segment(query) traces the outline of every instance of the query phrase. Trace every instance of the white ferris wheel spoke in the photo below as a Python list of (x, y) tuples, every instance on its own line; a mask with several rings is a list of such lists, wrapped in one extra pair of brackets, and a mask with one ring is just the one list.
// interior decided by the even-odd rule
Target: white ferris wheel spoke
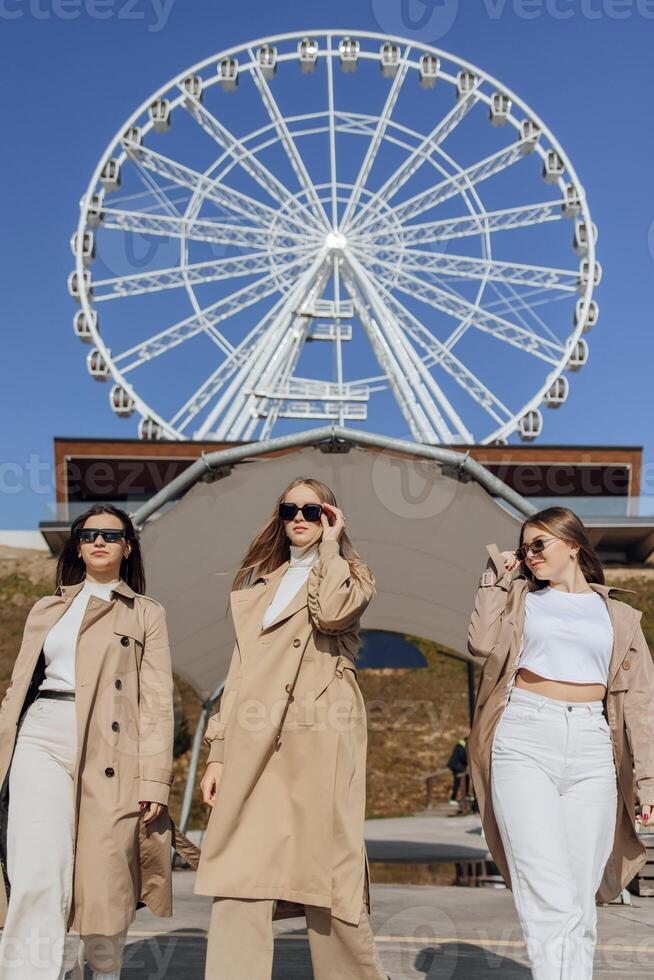
[(366, 154), (356, 179), (342, 219), (342, 229), (347, 229), (349, 220), (358, 206), (362, 191), (366, 184), (367, 180), (385, 136), (392, 113), (409, 69), (408, 59), (409, 48), (407, 47), (394, 78), (383, 109), (374, 132), (367, 149)]
[(315, 188), (289, 129), (285, 118), (281, 112), (267, 82), (262, 73), (252, 49), (247, 49), (254, 66), (251, 74), (263, 102), (298, 180), (305, 193), (312, 210), (319, 222), (326, 230), (330, 230), (330, 224), (322, 204), (317, 196)]
[[(363, 206), (354, 219), (358, 224), (366, 213), (379, 201), (388, 202), (415, 173), (423, 163), (456, 127), (476, 104), (478, 100), (477, 90), (472, 90), (461, 99), (432, 130), (410, 154)], [(365, 227), (371, 222), (364, 222), (361, 227)]]
[(295, 199), (281, 182), (252, 152), (197, 99), (187, 94), (183, 104), (191, 116), (215, 141), (221, 147), (281, 206), (287, 209), (285, 213), (300, 227), (308, 223), (318, 229), (318, 222), (303, 203)]
[[(490, 283), (491, 287), (495, 290), (498, 299), (489, 300), (484, 303), (485, 308), (502, 316), (515, 314), (516, 308), (520, 309), (537, 321), (538, 325), (551, 335), (554, 340), (558, 339), (546, 322), (539, 315), (537, 311), (539, 307), (562, 301), (570, 301), (568, 294), (558, 294), (553, 296), (547, 290), (539, 289), (533, 289), (520, 293), (519, 297), (502, 295), (496, 288), (496, 284)], [(509, 286), (505, 286), (507, 290), (511, 291)]]
[(240, 343), (229, 352), (224, 360), (187, 400), (170, 420), (171, 425), (183, 432), (193, 420), (219, 392), (222, 387), (236, 371), (250, 359), (260, 336), (268, 323), (286, 300), (286, 295), (282, 294), (278, 299)]
[(396, 356), (395, 351), (389, 343), (372, 312), (368, 309), (367, 298), (360, 291), (359, 285), (346, 265), (341, 273), (345, 287), (352, 300), (374, 354), (384, 372), (399, 408), (415, 440), (422, 443), (432, 443), (436, 441), (436, 436), (432, 426), (414, 392)]
[[(270, 253), (261, 253), (257, 252), (233, 258), (229, 257), (197, 263), (184, 264), (164, 269), (155, 270), (142, 274), (135, 274), (94, 281), (95, 301), (99, 302), (118, 299), (168, 289), (179, 288), (237, 277), (256, 275), (263, 275), (270, 271)], [(273, 254), (288, 257), (288, 250), (278, 249)]]
[(240, 369), (195, 434), (196, 439), (203, 439), (211, 432), (213, 438), (220, 440), (231, 437), (226, 434), (232, 431), (235, 420), (246, 412), (246, 405), (262, 371), (270, 365), (275, 356), (291, 318), (316, 279), (325, 263), (326, 252), (322, 250), (309, 268), (304, 270), (287, 294), (274, 317), (258, 341), (255, 349), (244, 365)]
[[(270, 274), (260, 280), (237, 291), (209, 306), (163, 330), (113, 358), (123, 374), (160, 355), (199, 334), (209, 326), (213, 326), (272, 294), (278, 290), (277, 274)], [(300, 269), (299, 263), (291, 263), (282, 270), (289, 274)], [(225, 352), (230, 353), (234, 346), (225, 341)], [(127, 364), (122, 364), (130, 358)]]
[[(267, 229), (241, 226), (218, 221), (213, 219), (163, 215), (147, 212), (123, 210), (104, 206), (103, 210), (104, 216), (103, 227), (115, 230), (182, 239), (250, 248), (254, 246), (262, 250), (268, 249), (271, 242), (271, 232)], [(309, 242), (311, 237), (293, 232), (285, 232), (274, 239), (279, 247), (283, 247), (287, 250), (297, 247), (298, 243)]]
[[(563, 345), (540, 337), (529, 329), (519, 326), (464, 299), (447, 292), (441, 287), (425, 282), (420, 278), (381, 260), (374, 259), (369, 261), (368, 266), (374, 268), (381, 267), (383, 278), (408, 295), (417, 298), (451, 316), (460, 322), (465, 321), (477, 329), (549, 363), (557, 364), (564, 353)], [(389, 280), (387, 273), (393, 273)]]
[(372, 259), (390, 263), (394, 261), (407, 271), (426, 274), (430, 281), (438, 282), (441, 276), (452, 276), (474, 281), (486, 280), (506, 284), (537, 287), (573, 293), (577, 290), (578, 269), (571, 270), (521, 263), (514, 263), (493, 259), (486, 259), (433, 251), (428, 252), (410, 249), (383, 247), (376, 251), (357, 248), (357, 253)]
[[(400, 322), (422, 348), (429, 354), (425, 362), (426, 367), (440, 366), (463, 388), (465, 392), (491, 416), (495, 422), (502, 425), (509, 421), (514, 414), (500, 399), (441, 342), (402, 303), (390, 291), (383, 289), (385, 300)], [(474, 441), (471, 435), (470, 441)]]
[[(398, 328), (396, 319), (386, 305), (374, 283), (369, 277), (366, 270), (351, 253), (346, 253), (346, 262), (367, 303), (371, 308), (380, 327), (384, 331), (387, 341), (392, 348), (406, 376), (410, 381), (415, 397), (419, 400), (425, 416), (428, 420), (431, 431), (430, 441), (455, 442), (455, 431), (463, 441), (472, 441), (471, 435), (433, 377), (426, 368), (404, 332)], [(444, 412), (449, 421), (444, 418)]]
[(173, 201), (168, 194), (169, 187), (159, 185), (152, 175), (141, 163), (137, 156), (131, 160), (135, 167), (136, 173), (146, 189), (159, 204), (164, 212), (172, 217), (179, 216), (180, 213), (177, 207), (177, 202)]
[[(502, 315), (509, 315), (519, 320), (522, 325), (528, 328), (529, 320), (533, 320), (544, 335), (549, 335), (554, 342), (558, 342), (559, 338), (554, 331), (544, 319), (538, 315), (534, 303), (528, 303), (525, 293), (519, 293), (510, 282), (502, 284), (502, 289), (496, 282), (490, 281), (489, 286), (498, 298), (496, 306), (494, 301), (490, 301), (485, 304), (485, 308)], [(554, 297), (548, 296), (550, 302), (554, 302), (558, 299), (565, 299), (565, 294), (559, 294)]]
[(332, 52), (332, 41), (331, 36), (328, 38), (327, 71), (328, 114), (329, 126), (329, 142), (330, 176), (331, 225), (334, 231), (338, 230), (339, 226), (337, 203), (337, 184), (335, 130), (334, 95)]
[(278, 220), (286, 227), (286, 222), (275, 210), (250, 196), (236, 190), (148, 148), (141, 146), (139, 150), (140, 154), (139, 163), (143, 166), (167, 180), (171, 180), (208, 200), (245, 220), (249, 226), (256, 220), (272, 226)]
[[(265, 417), (261, 432), (261, 439), (267, 439), (279, 416), (282, 404), (293, 392), (289, 380), (295, 371), (306, 337), (311, 318), (300, 313), (294, 316), (290, 328), (286, 329), (271, 359), (266, 362), (256, 385), (249, 396), (249, 409), (242, 413), (232, 428), (232, 439), (252, 437), (257, 421), (256, 415), (265, 411)], [(311, 306), (321, 296), (330, 273), (329, 262), (323, 262), (322, 268), (298, 304), (298, 310)], [(246, 428), (243, 422), (251, 415), (250, 423)]]
[[(412, 219), (451, 198), (466, 191), (494, 175), (510, 167), (523, 158), (521, 150), (526, 141), (521, 139), (463, 170), (455, 172), (433, 187), (419, 193), (395, 206), (391, 209), (396, 221), (401, 224)], [(373, 216), (356, 229), (358, 234), (378, 220), (377, 216)]]
[[(541, 224), (545, 222), (564, 220), (561, 210), (562, 199), (543, 203), (485, 212), (478, 214), (438, 220), (418, 224), (404, 225), (402, 229), (402, 239), (406, 246), (435, 243), (435, 242), (480, 235), (487, 231), (492, 233)], [(384, 245), (389, 236), (387, 231), (372, 232), (367, 235), (357, 235), (357, 239), (367, 245), (380, 246)]]

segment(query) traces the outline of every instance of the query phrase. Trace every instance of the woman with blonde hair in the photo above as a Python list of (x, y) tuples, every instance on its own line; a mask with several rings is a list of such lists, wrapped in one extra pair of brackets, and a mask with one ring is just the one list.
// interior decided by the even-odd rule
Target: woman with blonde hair
[(344, 517), (331, 490), (320, 481), (304, 477), (294, 480), (276, 500), (271, 517), (254, 538), (235, 577), (230, 598), (236, 641), (218, 712), (211, 717), (204, 738), (211, 750), (201, 783), (204, 799), (211, 809), (196, 879), (195, 893), (213, 896), (205, 972), (206, 980), (265, 980), (271, 976), (273, 955), (272, 920), (281, 901), (304, 906), (315, 980), (339, 977), (380, 980), (385, 977), (375, 946), (369, 919), (369, 881), (364, 836), (367, 725), (365, 707), (356, 679), (360, 617), (375, 594), (374, 578), (347, 536)]
[(634, 766), (643, 822), (647, 827), (654, 803), (654, 665), (640, 624), (641, 612), (613, 596), (621, 591), (605, 584), (602, 566), (579, 517), (566, 507), (551, 507), (533, 514), (522, 524), (517, 550), (501, 552), (491, 544), (489, 562), (481, 578), (467, 639), (471, 653), (485, 658), (467, 749), (475, 792), (489, 849), (514, 898), (534, 977), (540, 980), (587, 980), (592, 977), (597, 931), (596, 901), (607, 902), (617, 897), (646, 861), (646, 852), (636, 833), (633, 776)]

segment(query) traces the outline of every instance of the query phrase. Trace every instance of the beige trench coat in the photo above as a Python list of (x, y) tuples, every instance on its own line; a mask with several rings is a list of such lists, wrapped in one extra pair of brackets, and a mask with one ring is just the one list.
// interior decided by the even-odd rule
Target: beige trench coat
[[(356, 679), (355, 662), (360, 643), (358, 620), (373, 596), (373, 587), (356, 583), (336, 541), (320, 541), (318, 558), (306, 582), (266, 629), (260, 628), (262, 619), (289, 562), (230, 595), (236, 642), (219, 710), (210, 719), (203, 739), (210, 747), (209, 760), (225, 762), (203, 843), (195, 888), (196, 894), (253, 899), (275, 899), (330, 908), (334, 917), (358, 924), (364, 894), (369, 908), (368, 869), (364, 840), (367, 731), (365, 707)], [(286, 686), (293, 682), (302, 651), (304, 655), (277, 751), (270, 751), (287, 698)]]
[[(138, 902), (143, 901), (156, 915), (172, 916), (171, 827), (167, 809), (146, 829), (140, 817), (139, 799), (166, 804), (172, 779), (173, 711), (173, 685), (165, 611), (156, 601), (136, 593), (121, 579), (109, 601), (91, 595), (79, 632), (75, 664), (76, 711), (78, 752), (72, 781), (76, 812), (73, 894), (68, 926), (82, 934), (114, 935), (132, 923)], [(30, 611), (8, 690), (0, 707), (0, 853), (5, 871), (8, 778), (20, 718), (35, 696), (46, 670), (42, 647), (49, 629), (60, 619), (84, 583), (59, 588), (55, 594), (39, 600)], [(7, 883), (0, 891), (0, 925), (5, 923), (8, 898)]]
[[(598, 902), (606, 903), (617, 897), (646, 861), (646, 850), (636, 834), (633, 775), (634, 767), (641, 804), (654, 804), (654, 667), (640, 623), (642, 613), (611, 595), (622, 590), (590, 582), (592, 588), (605, 599), (614, 630), (614, 637), (604, 708), (611, 731), (618, 786), (617, 817), (613, 848), (595, 897)], [(528, 582), (524, 575), (506, 570), (497, 545), (489, 545), (490, 560), (482, 577), (469, 627), (468, 646), (470, 652), (485, 659), (476, 698), (475, 715), (467, 747), (470, 769), (487, 843), (493, 858), (509, 889), (511, 885), (506, 858), (493, 810), (490, 785), (491, 751), (494, 733), (504, 711), (519, 666)]]

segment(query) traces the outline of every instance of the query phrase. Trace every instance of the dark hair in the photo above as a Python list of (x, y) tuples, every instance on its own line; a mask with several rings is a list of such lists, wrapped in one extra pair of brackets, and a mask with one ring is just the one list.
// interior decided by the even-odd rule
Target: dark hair
[(95, 515), (109, 514), (119, 518), (126, 533), (126, 540), (131, 543), (131, 550), (128, 558), (122, 558), (119, 575), (136, 593), (145, 594), (146, 586), (144, 569), (141, 549), (132, 520), (126, 512), (109, 504), (97, 504), (75, 519), (71, 524), (70, 533), (58, 558), (56, 573), (56, 586), (76, 584), (84, 580), (87, 570), (83, 561), (78, 555), (78, 542), (75, 533), (83, 527), (87, 519)]
[[(586, 581), (601, 584), (605, 583), (604, 570), (596, 551), (589, 539), (585, 528), (580, 518), (571, 509), (561, 506), (553, 506), (538, 511), (525, 520), (520, 531), (519, 546), (523, 546), (524, 534), (526, 527), (536, 527), (548, 531), (557, 538), (578, 545), (578, 561), (582, 572)], [(536, 578), (525, 562), (521, 562), (523, 573), (532, 586), (545, 587), (548, 582)]]

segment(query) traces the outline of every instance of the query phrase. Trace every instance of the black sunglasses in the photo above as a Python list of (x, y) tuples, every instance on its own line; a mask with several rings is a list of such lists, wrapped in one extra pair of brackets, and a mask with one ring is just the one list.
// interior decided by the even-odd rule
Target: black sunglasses
[(101, 534), (105, 543), (116, 543), (127, 536), (125, 531), (120, 529), (83, 528), (76, 531), (76, 536), (79, 542), (84, 543), (94, 543)]
[(524, 545), (516, 549), (515, 553), (518, 560), (524, 561), (528, 555), (529, 551), (534, 555), (540, 554), (548, 544), (558, 539), (553, 537), (548, 539), (536, 538), (528, 545)]
[(287, 521), (293, 520), (298, 512), (301, 512), (305, 520), (312, 522), (319, 521), (324, 508), (319, 504), (313, 503), (306, 504), (301, 507), (294, 503), (281, 502), (279, 506), (279, 516), (282, 520)]

